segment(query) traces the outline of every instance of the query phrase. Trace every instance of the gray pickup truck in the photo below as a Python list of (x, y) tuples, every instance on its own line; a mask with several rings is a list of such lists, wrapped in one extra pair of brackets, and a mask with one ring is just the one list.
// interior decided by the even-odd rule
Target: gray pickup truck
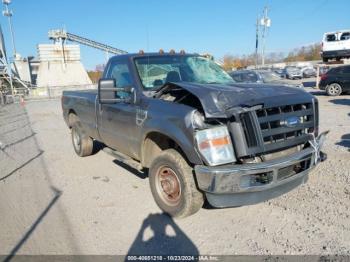
[(95, 143), (100, 142), (122, 159), (135, 162), (148, 173), (150, 186), (155, 201), (164, 212), (176, 217), (185, 217), (197, 212), (203, 205), (205, 198), (213, 207), (228, 207), (254, 204), (281, 195), (306, 182), (310, 171), (317, 163), (326, 159), (326, 155), (320, 151), (326, 134), (318, 135), (318, 101), (314, 96), (300, 89), (283, 86), (279, 87), (259, 84), (238, 84), (213, 61), (197, 54), (173, 53), (142, 53), (128, 54), (112, 57), (109, 61), (96, 90), (76, 91), (64, 91), (62, 98), (63, 117), (71, 130), (73, 146), (79, 156), (93, 155)]

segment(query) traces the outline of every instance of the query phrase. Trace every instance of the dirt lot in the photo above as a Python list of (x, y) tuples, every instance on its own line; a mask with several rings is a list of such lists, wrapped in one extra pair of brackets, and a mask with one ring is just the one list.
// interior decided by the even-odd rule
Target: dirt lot
[(104, 152), (85, 158), (80, 158), (75, 155), (71, 144), (70, 133), (62, 120), (59, 100), (27, 103), (24, 107), (16, 104), (0, 108), (0, 250), (0, 254), (123, 254), (146, 251), (153, 254), (167, 253), (222, 254), (350, 254), (350, 96), (332, 98), (317, 94), (320, 101), (320, 130), (331, 129), (325, 148), (329, 159), (317, 167), (311, 174), (307, 184), (279, 198), (252, 206), (224, 209), (203, 209), (192, 217), (180, 220), (173, 220), (162, 214), (154, 202), (149, 189), (147, 175), (118, 164), (112, 157)]

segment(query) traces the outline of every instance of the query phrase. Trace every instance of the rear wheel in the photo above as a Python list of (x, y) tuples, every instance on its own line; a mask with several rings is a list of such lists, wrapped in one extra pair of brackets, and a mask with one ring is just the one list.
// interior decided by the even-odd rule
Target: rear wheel
[(329, 85), (328, 85), (326, 89), (326, 91), (327, 95), (332, 96), (337, 96), (341, 94), (342, 93), (342, 89), (340, 85), (337, 83), (333, 83)]
[(328, 62), (328, 58), (323, 58), (323, 62), (326, 62), (324, 63)]
[(174, 217), (186, 217), (197, 212), (203, 205), (204, 201), (204, 195), (197, 189), (193, 174), (193, 169), (187, 163), (183, 157), (175, 149), (169, 149), (162, 152), (152, 163), (149, 170), (149, 180), (152, 193), (157, 205), (165, 212)]
[(71, 133), (73, 146), (76, 153), (78, 155), (82, 157), (88, 156), (92, 154), (93, 152), (93, 139), (86, 134), (85, 133), (79, 121), (75, 121), (72, 126)]

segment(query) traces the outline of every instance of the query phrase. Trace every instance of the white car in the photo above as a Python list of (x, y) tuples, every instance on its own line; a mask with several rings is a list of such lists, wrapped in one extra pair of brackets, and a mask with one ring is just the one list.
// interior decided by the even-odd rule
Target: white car
[(341, 30), (334, 32), (329, 32), (324, 34), (322, 42), (322, 54), (323, 62), (327, 62), (330, 59), (335, 59), (338, 61), (342, 58), (350, 58), (350, 29), (346, 30)]

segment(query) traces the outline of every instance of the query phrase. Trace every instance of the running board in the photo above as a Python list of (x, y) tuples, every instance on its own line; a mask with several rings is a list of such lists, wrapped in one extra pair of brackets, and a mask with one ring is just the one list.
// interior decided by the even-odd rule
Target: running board
[(120, 152), (108, 147), (104, 147), (106, 148), (103, 148), (103, 151), (108, 154), (115, 158), (119, 161), (139, 171), (142, 171), (143, 169), (142, 165), (137, 161), (126, 155)]

